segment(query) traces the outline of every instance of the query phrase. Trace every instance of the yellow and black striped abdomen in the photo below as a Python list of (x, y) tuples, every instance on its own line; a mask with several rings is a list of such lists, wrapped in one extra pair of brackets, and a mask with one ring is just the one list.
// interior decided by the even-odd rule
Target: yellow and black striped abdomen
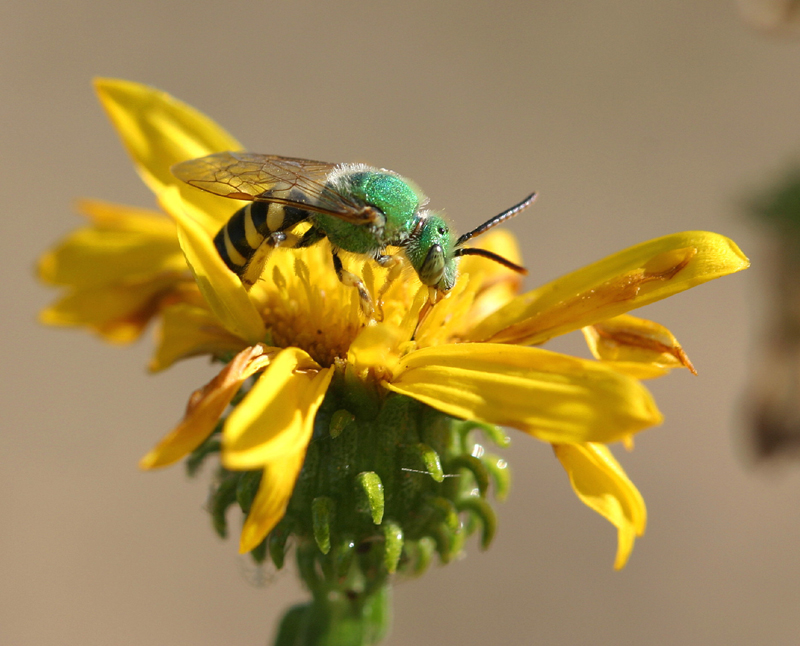
[(271, 234), (284, 231), (309, 217), (310, 213), (302, 209), (275, 203), (255, 201), (236, 211), (214, 238), (214, 243), (219, 254), (230, 270), (242, 277), (256, 252)]

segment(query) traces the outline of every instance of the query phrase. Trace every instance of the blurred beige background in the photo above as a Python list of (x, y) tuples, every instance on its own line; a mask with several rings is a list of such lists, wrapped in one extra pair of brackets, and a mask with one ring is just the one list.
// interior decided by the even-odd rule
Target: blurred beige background
[[(305, 598), (289, 570), (263, 577), (237, 555), (235, 540), (218, 541), (203, 509), (208, 473), (188, 482), (181, 467), (147, 475), (136, 470), (137, 459), (179, 418), (190, 391), (208, 379), (212, 369), (201, 359), (154, 377), (145, 374), (150, 338), (128, 349), (105, 346), (82, 331), (42, 329), (35, 313), (55, 296), (31, 277), (35, 257), (80, 222), (70, 212), (72, 199), (87, 196), (146, 206), (153, 204), (90, 90), (93, 75), (118, 76), (159, 86), (215, 117), (253, 151), (386, 166), (412, 178), (465, 230), (538, 189), (538, 205), (508, 226), (522, 238), (532, 286), (640, 241), (686, 229), (710, 229), (733, 237), (752, 259), (754, 268), (640, 311), (672, 328), (699, 370), (699, 378), (680, 372), (652, 384), (667, 423), (638, 437), (634, 453), (616, 452), (647, 500), (650, 523), (624, 572), (612, 571), (616, 532), (577, 501), (549, 448), (515, 432), (509, 457), (516, 485), (500, 512), (500, 533), (488, 554), (471, 545), (468, 558), (396, 588), (393, 645), (504, 644), (792, 645), (800, 642), (800, 465), (758, 466), (748, 457), (744, 403), (769, 284), (769, 246), (741, 215), (739, 202), (800, 154), (800, 42), (756, 33), (741, 23), (733, 0), (581, 1), (335, 3), (155, 0), (131, 3), (5, 0), (0, 7), (0, 116), (3, 327), (3, 465), (0, 469), (0, 646), (267, 644), (284, 607)], [(585, 353), (576, 337), (554, 347)]]

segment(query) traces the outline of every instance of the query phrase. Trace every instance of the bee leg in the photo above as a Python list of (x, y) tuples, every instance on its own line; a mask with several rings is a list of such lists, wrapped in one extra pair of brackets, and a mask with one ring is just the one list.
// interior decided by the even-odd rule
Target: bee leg
[(375, 257), (376, 262), (381, 266), (389, 269), (386, 279), (377, 296), (377, 307), (379, 315), (378, 320), (383, 321), (382, 301), (386, 293), (393, 283), (399, 276), (403, 268), (403, 263), (400, 257), (395, 255), (387, 255), (382, 253)]
[(286, 241), (287, 237), (286, 233), (282, 231), (277, 231), (270, 234), (267, 239), (266, 242), (270, 247), (274, 248), (282, 245)]
[(262, 243), (255, 249), (240, 273), (239, 276), (245, 289), (249, 291), (260, 279), (265, 266), (273, 249), (282, 245), (286, 239), (286, 235), (282, 232), (273, 232), (265, 238)]
[(392, 268), (398, 261), (398, 257), (396, 256), (385, 254), (383, 250), (374, 256), (374, 260), (382, 267), (387, 268)]
[(267, 239), (267, 243), (270, 247), (274, 248), (279, 246), (287, 248), (295, 249), (307, 247), (315, 244), (325, 237), (325, 233), (312, 227), (301, 236), (283, 231), (272, 232)]
[(350, 287), (356, 287), (360, 298), (360, 303), (361, 309), (367, 319), (371, 319), (373, 313), (372, 300), (364, 284), (359, 277), (352, 273), (345, 270), (339, 257), (335, 249), (332, 253), (334, 267), (338, 278), (343, 285)]
[(273, 249), (280, 247), (292, 247), (294, 241), (299, 240), (299, 237), (282, 231), (277, 231), (269, 234), (258, 248), (254, 250), (253, 254), (240, 274), (240, 278), (246, 290), (250, 290), (260, 278), (266, 264)]
[(422, 324), (425, 320), (433, 307), (429, 299), (423, 305), (420, 311), (414, 333), (412, 336), (412, 340), (414, 340), (416, 336), (417, 331)]
[(320, 235), (319, 231), (311, 228), (302, 236), (284, 231), (274, 231), (265, 237), (263, 243), (255, 251), (245, 267), (239, 275), (245, 289), (250, 290), (260, 278), (267, 261), (273, 249), (280, 247), (287, 248), (298, 248), (312, 245), (324, 237), (324, 233)]
[(312, 227), (306, 231), (293, 247), (296, 248), (303, 248), (311, 246), (322, 240), (327, 235), (319, 229)]

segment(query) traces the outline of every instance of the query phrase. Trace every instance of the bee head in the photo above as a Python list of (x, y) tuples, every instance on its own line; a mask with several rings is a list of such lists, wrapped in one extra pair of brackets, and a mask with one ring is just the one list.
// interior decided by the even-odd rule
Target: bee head
[(457, 262), (454, 255), (455, 241), (449, 225), (440, 215), (427, 211), (421, 211), (418, 227), (406, 246), (405, 253), (422, 283), (427, 286), (434, 287), (443, 292), (450, 291), (455, 283), (457, 275)]
[(521, 274), (528, 274), (526, 269), (488, 250), (463, 246), (471, 239), (485, 232), (509, 218), (514, 216), (534, 202), (537, 193), (533, 193), (518, 204), (506, 210), (469, 232), (455, 239), (446, 221), (440, 216), (428, 211), (420, 211), (420, 220), (406, 247), (406, 254), (417, 273), (422, 283), (443, 293), (450, 291), (455, 284), (457, 276), (458, 258), (465, 255), (474, 255), (489, 259)]

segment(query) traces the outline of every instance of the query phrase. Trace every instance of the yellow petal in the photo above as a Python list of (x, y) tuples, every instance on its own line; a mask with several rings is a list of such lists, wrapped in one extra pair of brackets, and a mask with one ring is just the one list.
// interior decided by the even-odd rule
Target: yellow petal
[(92, 220), (92, 225), (73, 232), (39, 260), (38, 271), (40, 279), (51, 284), (90, 288), (126, 281), (139, 281), (168, 272), (179, 272), (188, 269), (179, 247), (174, 223), (159, 212), (88, 200), (79, 203), (78, 210)]
[(160, 310), (162, 299), (175, 288), (175, 277), (166, 275), (139, 283), (126, 284), (122, 283), (86, 289), (73, 290), (41, 312), (39, 318), (42, 323), (50, 325), (85, 326), (99, 334), (107, 341), (115, 343), (128, 343), (137, 339), (150, 320)]
[(631, 361), (603, 361), (603, 365), (615, 371), (640, 380), (645, 380), (658, 378), (669, 374), (670, 370), (669, 368), (655, 364), (644, 363)]
[(396, 348), (406, 337), (402, 329), (389, 323), (375, 323), (363, 327), (351, 344), (348, 350), (348, 363), (352, 365), (359, 374), (363, 371), (375, 367), (393, 371), (398, 361)]
[(218, 357), (229, 352), (240, 352), (243, 348), (244, 342), (237, 336), (232, 335), (221, 326), (217, 318), (208, 309), (187, 303), (179, 303), (164, 309), (162, 313), (156, 353), (149, 366), (150, 371), (162, 371), (179, 360), (202, 354), (207, 354)]
[[(415, 329), (410, 330), (421, 347), (451, 342), (453, 338), (465, 338), (475, 324), (510, 301), (519, 291), (522, 281), (522, 276), (498, 263), (479, 256), (470, 255), (460, 258), (458, 280), (454, 288), (436, 307), (414, 320)], [(495, 253), (517, 264), (521, 262), (519, 248), (513, 235), (506, 231), (496, 230), (479, 239), (478, 247)], [(428, 290), (424, 287), (423, 291), (427, 302)], [(417, 320), (422, 321), (417, 327)]]
[(596, 444), (572, 445), (562, 444), (553, 446), (556, 455), (569, 476), (573, 489), (581, 501), (612, 523), (618, 530), (618, 548), (614, 566), (618, 570), (624, 567), (632, 550), (635, 537), (644, 535), (646, 523), (646, 507), (641, 495), (607, 447)]
[(244, 524), (240, 538), (240, 553), (247, 553), (259, 545), (285, 514), (289, 502), (298, 476), (302, 467), (305, 456), (305, 446), (302, 451), (298, 451), (286, 455), (278, 462), (272, 463), (264, 469), (258, 491)]
[(93, 199), (78, 199), (75, 204), (76, 212), (90, 220), (91, 224), (101, 230), (112, 230), (144, 233), (159, 238), (176, 240), (175, 233), (175, 225), (164, 213), (150, 209)]
[[(518, 285), (523, 281), (521, 275), (494, 261), (475, 255), (468, 255), (461, 258), (459, 266), (459, 271), (470, 275), (474, 280), (480, 279), (481, 289), (485, 289), (494, 284), (504, 282), (511, 282)], [(490, 251), (518, 265), (522, 263), (521, 252), (515, 236), (507, 230), (501, 229), (496, 229), (477, 239), (477, 247)]]
[(476, 296), (468, 313), (462, 322), (464, 331), (460, 337), (468, 337), (472, 328), (477, 324), (512, 301), (519, 293), (522, 283), (521, 277), (515, 274), (515, 277), (489, 284), (482, 288)]
[[(166, 93), (145, 85), (124, 80), (99, 78), (94, 83), (99, 99), (133, 159), (139, 174), (157, 196), (166, 187), (183, 183), (174, 178), (170, 171), (171, 166), (182, 161), (228, 150), (240, 150), (241, 146), (234, 138), (207, 116)], [(230, 201), (193, 188), (183, 184), (180, 189), (187, 199), (219, 227), (233, 211)]]
[(304, 454), (312, 432), (315, 415), (324, 398), (333, 373), (332, 369), (321, 369), (302, 349), (290, 347), (281, 351), (273, 358), (270, 366), (228, 418), (223, 433), (222, 462), (226, 468), (240, 470), (260, 468), (266, 465), (282, 463), (286, 456), (295, 456), (299, 453)]
[(247, 348), (238, 354), (214, 379), (201, 389), (194, 392), (190, 398), (185, 416), (178, 426), (141, 460), (139, 466), (144, 469), (149, 469), (166, 466), (179, 460), (198, 447), (213, 431), (221, 416), (245, 380), (269, 364), (269, 356), (262, 345)]
[(202, 227), (183, 210), (181, 197), (174, 188), (164, 190), (162, 198), (171, 205), (170, 211), (177, 220), (179, 241), (200, 290), (209, 306), (226, 329), (252, 345), (261, 341), (266, 333), (263, 321), (238, 277), (227, 268), (213, 244), (212, 239)]
[(665, 327), (654, 322), (629, 315), (621, 315), (583, 328), (583, 332), (591, 352), (598, 359), (606, 361), (643, 363), (666, 369), (665, 372), (672, 368), (687, 367), (693, 374), (697, 374), (690, 360), (672, 333)]
[(455, 417), (514, 427), (547, 442), (610, 442), (660, 423), (662, 418), (651, 395), (641, 383), (593, 361), (580, 359), (536, 348), (526, 348), (497, 344), (459, 344), (424, 349), (410, 353), (401, 361), (401, 370), (387, 388), (414, 398)]
[(413, 335), (413, 339), (421, 347), (434, 346), (449, 342), (454, 338), (459, 338), (463, 332), (468, 314), (473, 304), (475, 292), (469, 289), (471, 281), (462, 279), (458, 281), (450, 292), (433, 307), (429, 298), (419, 315), (419, 323)]
[(745, 269), (750, 263), (733, 241), (714, 233), (694, 231), (670, 235), (634, 246), (518, 297), (479, 324), (471, 333), (470, 339), (504, 343), (539, 344), (553, 337), (601, 321), (664, 298), (713, 279)]

